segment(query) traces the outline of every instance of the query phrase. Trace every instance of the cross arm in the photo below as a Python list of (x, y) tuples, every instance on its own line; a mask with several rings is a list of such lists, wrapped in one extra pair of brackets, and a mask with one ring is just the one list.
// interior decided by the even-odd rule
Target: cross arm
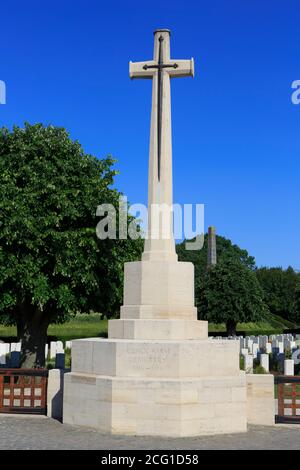
[(150, 70), (148, 67), (156, 64), (156, 62), (152, 60), (153, 61), (141, 62), (129, 62), (129, 75), (131, 79), (137, 78), (141, 79), (145, 79), (152, 78), (155, 72), (155, 69), (150, 68)]
[(194, 59), (192, 58), (189, 60), (173, 60), (171, 61), (178, 65), (176, 66), (178, 67), (174, 68), (167, 69), (169, 74), (171, 78), (190, 76), (194, 77)]

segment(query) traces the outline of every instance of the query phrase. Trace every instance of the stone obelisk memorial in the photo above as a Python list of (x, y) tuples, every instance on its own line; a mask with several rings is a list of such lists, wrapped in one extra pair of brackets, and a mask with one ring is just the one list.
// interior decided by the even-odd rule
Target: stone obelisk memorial
[(217, 259), (216, 238), (216, 231), (215, 227), (211, 226), (209, 227), (208, 228), (208, 239), (207, 260), (207, 268), (209, 269), (217, 264)]
[[(178, 262), (172, 232), (172, 218), (169, 213), (172, 203), (172, 153), (171, 130), (170, 80), (175, 77), (194, 76), (194, 60), (177, 60), (170, 58), (170, 30), (161, 29), (154, 32), (154, 60), (130, 63), (130, 78), (152, 79), (152, 102), (150, 144), (148, 198), (148, 233), (141, 261), (125, 263), (124, 298), (119, 320), (109, 320), (108, 339), (94, 338), (74, 341), (72, 347), (72, 372), (65, 375), (64, 400), (64, 423), (91, 426), (105, 432), (121, 434), (175, 436), (187, 436), (246, 431), (246, 397), (245, 374), (239, 371), (239, 341), (219, 341), (208, 339), (207, 321), (198, 321), (194, 298), (194, 267), (192, 263)], [(164, 204), (165, 208), (159, 223), (154, 221), (151, 207)]]

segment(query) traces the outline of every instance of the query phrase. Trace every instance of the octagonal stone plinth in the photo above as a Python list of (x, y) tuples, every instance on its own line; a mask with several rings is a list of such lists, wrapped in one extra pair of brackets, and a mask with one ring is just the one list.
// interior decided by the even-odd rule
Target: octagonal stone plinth
[(127, 340), (113, 339), (91, 338), (92, 339), (76, 340), (72, 342), (72, 372), (88, 373), (98, 375), (125, 377), (155, 377), (168, 378), (191, 377), (218, 376), (231, 376), (239, 374), (239, 345), (238, 341), (192, 340), (173, 341), (151, 340)]
[(105, 433), (178, 437), (241, 432), (245, 432), (247, 428), (246, 417), (246, 396), (245, 375), (242, 371), (236, 376), (176, 379), (154, 379), (99, 376), (73, 372), (65, 375), (64, 396), (64, 423), (93, 427)]

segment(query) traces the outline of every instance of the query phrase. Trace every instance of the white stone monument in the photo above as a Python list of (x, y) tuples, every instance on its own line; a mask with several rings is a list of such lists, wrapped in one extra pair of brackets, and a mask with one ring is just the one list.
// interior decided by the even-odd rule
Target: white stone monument
[[(148, 208), (148, 234), (141, 261), (125, 263), (124, 300), (119, 320), (109, 320), (108, 339), (96, 338), (72, 341), (72, 372), (65, 375), (64, 398), (64, 423), (94, 427), (104, 432), (120, 434), (174, 436), (185, 436), (240, 432), (246, 431), (247, 418), (245, 373), (239, 370), (239, 341), (215, 341), (208, 338), (207, 321), (197, 321), (197, 312), (194, 302), (194, 267), (192, 263), (178, 262), (172, 232), (172, 157), (171, 134), (170, 78), (194, 75), (194, 60), (174, 60), (170, 58), (170, 31), (163, 29), (154, 32), (154, 59), (146, 62), (130, 63), (130, 77), (152, 79), (152, 103), (149, 167)], [(157, 224), (152, 211), (155, 205), (165, 206), (161, 224)]]

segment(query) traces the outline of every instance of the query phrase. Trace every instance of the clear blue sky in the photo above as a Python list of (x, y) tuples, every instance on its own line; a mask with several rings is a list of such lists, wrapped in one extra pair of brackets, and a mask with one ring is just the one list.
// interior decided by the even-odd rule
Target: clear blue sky
[(168, 28), (172, 29), (171, 52), (174, 58), (195, 58), (195, 77), (172, 80), (174, 187), (174, 200), (180, 203), (205, 203), (205, 225), (215, 225), (219, 234), (228, 237), (255, 256), (258, 265), (290, 265), (300, 270), (299, 236), (300, 232), (299, 204), (300, 200), (300, 107), (291, 103), (291, 82), (300, 78), (299, 42), (300, 28), (300, 0), (247, 0), (165, 1), (36, 0), (0, 2), (0, 79), (7, 83), (7, 104), (0, 106), (0, 125), (7, 125), (42, 122), (66, 127), (74, 138), (79, 140), (86, 151), (101, 157), (111, 152), (118, 160), (117, 166), (121, 173), (116, 182), (117, 187), (128, 195), (130, 202), (146, 202), (151, 85), (150, 81), (130, 81), (128, 74), (128, 61), (152, 58), (154, 28)]

